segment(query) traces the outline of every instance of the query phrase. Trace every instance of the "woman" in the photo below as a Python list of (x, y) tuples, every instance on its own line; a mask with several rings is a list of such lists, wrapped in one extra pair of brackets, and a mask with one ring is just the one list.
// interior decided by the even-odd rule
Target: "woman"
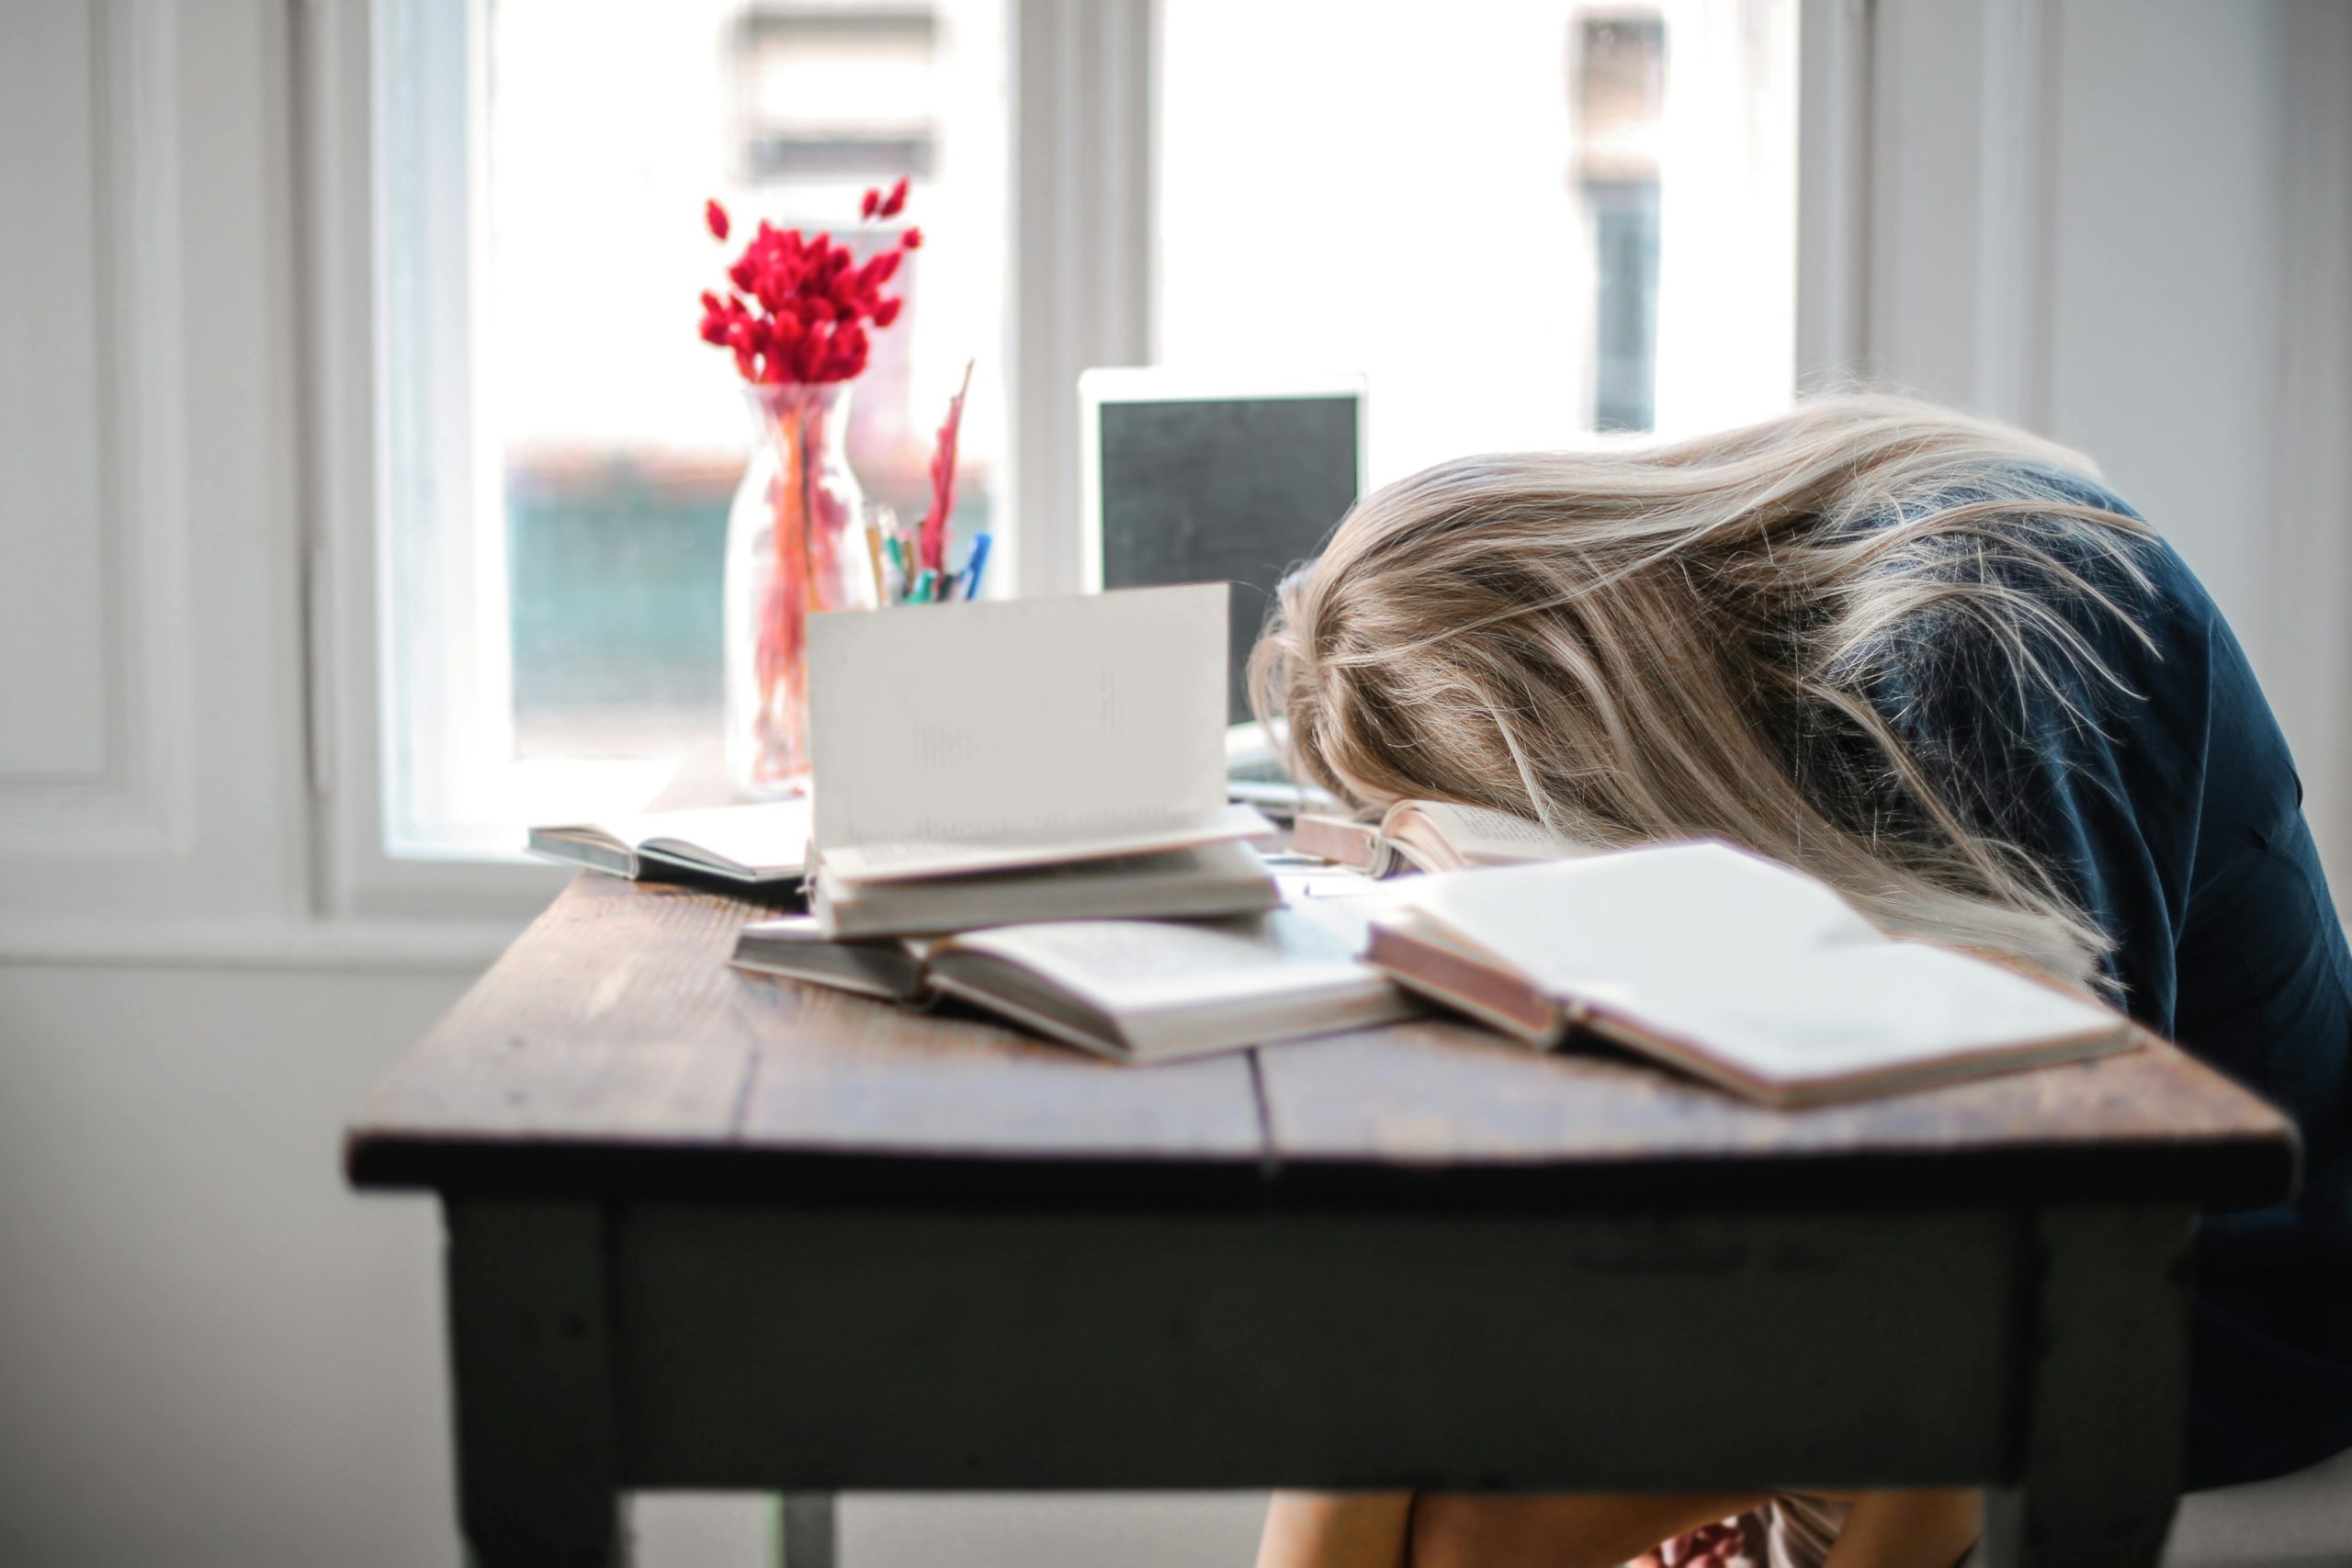
[[(1889, 930), (1984, 949), (2103, 990), (2138, 1020), (2265, 1094), (2296, 1118), (2305, 1140), (2305, 1186), (2292, 1205), (2207, 1219), (2199, 1236), (2187, 1483), (2194, 1489), (2284, 1473), (2352, 1445), (2352, 964), (2301, 808), (2292, 761), (2237, 642), (2187, 566), (2075, 456), (2021, 434), (1898, 399), (1849, 396), (1720, 435), (1642, 450), (1494, 456), (1445, 463), (1364, 498), (1314, 563), (1288, 581), (1252, 665), (1260, 716), (1286, 720), (1295, 772), (1363, 806), (1430, 796), (1511, 809), (1596, 846), (1716, 834), (1807, 870), (1841, 889)], [(1950, 1568), (1979, 1529), (1973, 1492), (1791, 1497), (1277, 1496), (1261, 1549), (1261, 1568), (1613, 1564), (1709, 1520), (1760, 1509), (1779, 1562)]]

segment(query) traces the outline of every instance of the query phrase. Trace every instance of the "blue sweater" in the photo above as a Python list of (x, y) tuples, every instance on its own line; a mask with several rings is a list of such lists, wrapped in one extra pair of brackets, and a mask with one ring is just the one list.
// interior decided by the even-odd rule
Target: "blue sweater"
[[(2202, 585), (2168, 545), (2154, 541), (2136, 552), (2147, 586), (2080, 544), (2057, 547), (2137, 621), (2154, 645), (2143, 644), (2109, 609), (2018, 569), (2120, 680), (2120, 688), (2056, 657), (2058, 695), (2029, 689), (1991, 636), (1962, 621), (1910, 629), (1873, 694), (1873, 706), (1907, 739), (1942, 794), (1970, 818), (2053, 869), (2116, 945), (2109, 965), (2131, 1015), (2291, 1114), (2304, 1139), (2304, 1182), (2295, 1201), (2256, 1212), (2206, 1215), (2200, 1225), (2192, 1347), (2188, 1484), (2192, 1490), (2281, 1474), (2352, 1446), (2352, 961), (2301, 806), (2302, 793), (2287, 745), (2240, 646)], [(2114, 495), (2079, 477), (2051, 471), (2031, 476), (2053, 496), (2128, 512)]]

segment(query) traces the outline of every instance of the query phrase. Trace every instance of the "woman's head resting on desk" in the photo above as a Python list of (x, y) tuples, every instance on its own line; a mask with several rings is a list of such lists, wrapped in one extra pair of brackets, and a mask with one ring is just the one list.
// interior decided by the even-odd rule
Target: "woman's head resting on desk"
[(2085, 458), (2019, 432), (1892, 396), (1838, 396), (1748, 427), (1650, 447), (1477, 456), (1441, 464), (1370, 493), (1343, 520), (1322, 555), (1286, 581), (1251, 663), (1253, 698), (1261, 720), (1286, 720), (1293, 772), (1363, 806), (1432, 797), (1510, 809), (1599, 847), (1714, 834), (1804, 868), (1845, 892), (1890, 928), (2005, 953), (2066, 978), (2092, 978), (2108, 943), (2046, 869), (1972, 827), (1887, 716), (1911, 693), (1988, 665), (2057, 694), (2108, 675), (2063, 608), (2124, 616), (2145, 525), (2098, 503), (2105, 492), (2061, 476), (2094, 472)]

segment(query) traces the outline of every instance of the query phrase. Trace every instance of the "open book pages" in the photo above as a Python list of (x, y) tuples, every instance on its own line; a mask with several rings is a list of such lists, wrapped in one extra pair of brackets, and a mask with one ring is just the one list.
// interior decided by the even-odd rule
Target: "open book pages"
[(811, 826), (811, 805), (804, 799), (646, 814), (605, 822), (533, 828), (526, 841), (533, 854), (635, 879), (658, 879), (678, 871), (747, 884), (797, 883), (804, 872)]
[(811, 755), (815, 777), (814, 843), (838, 880), (864, 882), (947, 875), (1201, 845), (1232, 838), (1272, 837), (1272, 826), (1250, 807), (1227, 805), (1225, 761), (1227, 588), (1213, 583), (1056, 599), (958, 604), (898, 612), (821, 615), (809, 621)]
[(859, 881), (845, 878), (829, 857), (820, 861), (812, 879), (811, 911), (827, 935), (844, 937), (935, 933), (1041, 920), (1121, 918), (1201, 918), (1251, 913), (1273, 908), (1281, 901), (1276, 884), (1254, 851), (1241, 842), (1217, 841), (1194, 847), (910, 881), (891, 879)]
[(1295, 849), (1383, 877), (1408, 871), (1434, 872), (1473, 866), (1512, 864), (1571, 857), (1587, 852), (1529, 818), (1492, 808), (1429, 800), (1408, 800), (1391, 806), (1377, 824), (1351, 818), (1309, 815), (1298, 818), (1290, 840)]
[(2133, 1040), (2128, 1021), (2081, 994), (1960, 952), (1888, 938), (1831, 889), (1800, 873), (1722, 843), (1700, 842), (1612, 852), (1573, 861), (1433, 876), (1373, 914), (1369, 958), (1400, 982), (1540, 1046), (1553, 1044), (1577, 1027), (1768, 1103), (1793, 1105), (1902, 1089), (2122, 1049)]
[(1055, 1039), (1125, 1059), (1153, 1060), (1232, 1049), (1391, 1021), (1419, 1010), (1419, 1003), (1356, 957), (1364, 942), (1366, 903), (1326, 899), (1311, 906), (1216, 921), (1078, 920), (1009, 926), (930, 941), (831, 941), (807, 917), (754, 922), (741, 934), (733, 961), (740, 965), (907, 1003), (946, 993)]

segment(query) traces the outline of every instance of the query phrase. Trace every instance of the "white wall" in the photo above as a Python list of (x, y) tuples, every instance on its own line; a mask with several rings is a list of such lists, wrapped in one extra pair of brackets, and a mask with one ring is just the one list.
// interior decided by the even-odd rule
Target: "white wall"
[(427, 1200), (355, 1198), (340, 1179), (340, 1126), (372, 1080), (462, 989), (462, 977), (350, 973), (0, 966), (0, 1561), (14, 1564), (415, 1565), (455, 1562), (437, 1276), (438, 1220)]
[(2261, 595), (2263, 507), (2271, 491), (2267, 441), (2278, 317), (2282, 191), (2279, 8), (2211, 6), (2187, 0), (2074, 0), (2058, 10), (2052, 43), (2054, 122), (2047, 147), (2053, 164), (2046, 431), (2098, 457), (2112, 484), (2167, 533), (2235, 624), (2259, 633)]
[[(463, 955), (499, 933), (341, 919), (327, 854), (356, 782), (306, 765), (326, 671), (307, 663), (305, 557), (311, 527), (298, 274), (291, 17), (333, 12), (349, 0), (48, 0), (0, 7), (0, 564), (13, 604), (0, 635), (0, 1561), (17, 1564), (453, 1562), (435, 1220), (423, 1201), (354, 1199), (337, 1176), (336, 1134), (367, 1085), (463, 986)], [(1869, 130), (1874, 196), (1855, 345), (1919, 388), (2020, 418), (2087, 447), (2191, 558), (2246, 632), (2299, 750), (2340, 887), (2351, 884), (2345, 630), (2351, 596), (2351, 176), (2352, 7), (2292, 0), (2220, 6), (2186, 0), (1886, 0), (1872, 49), (1887, 80)], [(1232, 1563), (1245, 1560), (1258, 1502), (1254, 1500), (854, 1499), (844, 1527), (854, 1568), (933, 1562)], [(755, 1561), (762, 1531), (757, 1506), (649, 1510), (661, 1562)]]

